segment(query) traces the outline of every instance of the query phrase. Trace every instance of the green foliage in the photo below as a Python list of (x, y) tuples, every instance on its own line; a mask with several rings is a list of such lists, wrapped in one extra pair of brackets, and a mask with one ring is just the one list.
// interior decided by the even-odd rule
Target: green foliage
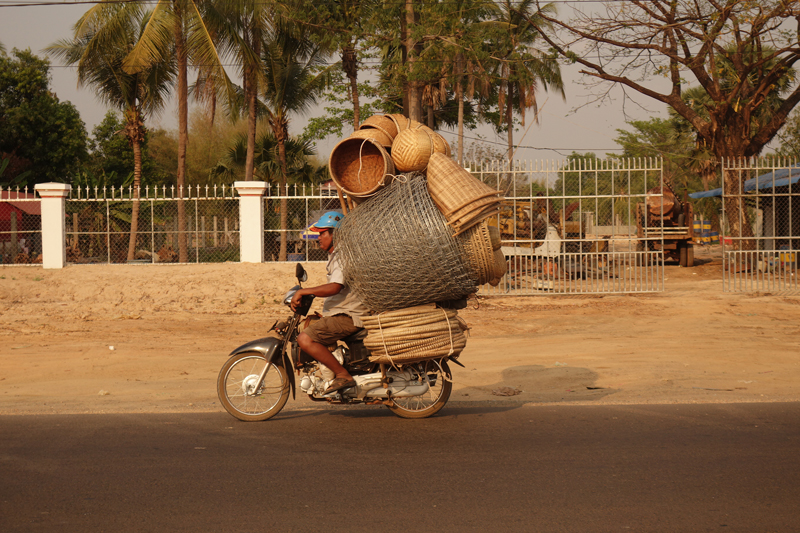
[(28, 50), (22, 51), (14, 49), (10, 55), (0, 54), (0, 159), (11, 161), (3, 174), (3, 185), (19, 181), (19, 176), (27, 171), (26, 185), (47, 182), (66, 182), (75, 174), (88, 156), (86, 130), (77, 110), (71, 103), (59, 101), (49, 90), (49, 61), (38, 58)]
[(800, 110), (794, 110), (784, 126), (777, 135), (780, 144), (775, 153), (780, 156), (797, 159), (800, 158)]

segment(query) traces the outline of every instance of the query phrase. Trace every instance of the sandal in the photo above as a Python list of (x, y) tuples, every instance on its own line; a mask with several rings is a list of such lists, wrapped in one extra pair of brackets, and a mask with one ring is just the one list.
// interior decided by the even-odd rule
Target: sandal
[(350, 388), (356, 386), (356, 381), (352, 378), (335, 378), (324, 392), (323, 395), (326, 395), (343, 389)]

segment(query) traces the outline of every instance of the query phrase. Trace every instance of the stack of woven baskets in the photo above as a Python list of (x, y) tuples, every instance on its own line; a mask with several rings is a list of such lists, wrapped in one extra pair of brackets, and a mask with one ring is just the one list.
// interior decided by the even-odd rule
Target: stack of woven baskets
[(451, 154), (449, 143), (438, 133), (424, 125), (399, 114), (373, 115), (362, 123), (359, 130), (354, 131), (349, 137), (340, 141), (331, 152), (329, 160), (329, 168), (331, 176), (335, 182), (348, 196), (356, 198), (356, 203), (372, 195), (378, 190), (388, 184), (396, 172), (420, 172), (425, 170), (432, 155), (438, 152), (449, 158)]
[[(506, 262), (500, 247), (500, 235), (497, 228), (489, 225), (486, 220), (499, 211), (503, 199), (500, 192), (481, 182), (451, 159), (450, 146), (442, 136), (420, 123), (398, 114), (372, 116), (362, 123), (360, 128), (333, 148), (329, 162), (330, 175), (341, 190), (356, 201), (348, 207), (352, 210), (336, 234), (336, 246), (341, 255), (346, 282), (376, 314), (362, 318), (368, 331), (367, 344), (373, 354), (372, 361), (383, 363), (404, 363), (459, 354), (466, 344), (465, 327), (454, 310), (437, 308), (432, 302), (466, 297), (484, 283), (498, 284), (506, 271)], [(422, 174), (421, 195), (415, 184)], [(345, 213), (348, 208), (340, 195)]]
[(466, 339), (464, 332), (468, 329), (466, 325), (457, 315), (455, 310), (437, 308), (434, 304), (430, 304), (392, 311), (362, 318), (368, 334), (364, 344), (371, 352), (371, 362), (391, 364), (409, 363), (427, 359), (459, 355), (466, 345)]

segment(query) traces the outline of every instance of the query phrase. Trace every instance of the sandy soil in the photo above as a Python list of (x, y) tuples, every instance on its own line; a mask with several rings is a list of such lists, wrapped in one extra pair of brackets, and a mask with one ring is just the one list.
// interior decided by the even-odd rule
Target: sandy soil
[[(451, 402), (520, 402), (538, 404), (584, 403), (605, 404), (799, 401), (800, 389), (800, 297), (763, 294), (731, 294), (722, 292), (720, 261), (712, 252), (697, 252), (699, 265), (690, 269), (667, 265), (664, 293), (638, 295), (503, 297), (480, 298), (460, 313), (473, 329), (461, 359), (466, 368), (454, 367), (455, 387)], [(285, 318), (289, 311), (279, 303), (292, 278), (294, 265), (223, 264), (184, 266), (156, 265), (138, 266), (82, 265), (47, 271), (37, 267), (0, 267), (0, 414), (221, 411), (215, 392), (216, 375), (230, 350), (248, 341), (263, 336), (275, 318)], [(310, 284), (324, 283), (324, 265), (310, 264)], [(290, 409), (318, 407), (301, 395), (286, 406)], [(520, 391), (512, 396), (497, 395), (508, 390)]]

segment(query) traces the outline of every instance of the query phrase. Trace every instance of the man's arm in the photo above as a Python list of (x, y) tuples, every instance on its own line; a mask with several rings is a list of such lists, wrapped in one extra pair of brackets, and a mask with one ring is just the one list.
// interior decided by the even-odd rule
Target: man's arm
[(316, 297), (329, 297), (338, 294), (343, 289), (343, 285), (338, 283), (327, 283), (319, 286), (308, 288), (302, 288), (295, 293), (292, 298), (290, 306), (294, 311), (299, 304), (302, 297), (306, 295), (312, 295)]

